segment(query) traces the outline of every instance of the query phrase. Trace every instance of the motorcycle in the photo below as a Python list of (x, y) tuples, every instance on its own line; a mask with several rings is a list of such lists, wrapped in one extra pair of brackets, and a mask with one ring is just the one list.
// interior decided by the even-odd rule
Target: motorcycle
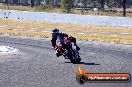
[(64, 45), (62, 46), (63, 45), (59, 43), (61, 42), (56, 43), (56, 50), (60, 52), (65, 58), (65, 59), (69, 59), (71, 62), (75, 64), (76, 63), (80, 63), (81, 59), (79, 55), (79, 51), (75, 48), (77, 47), (73, 45), (75, 44), (69, 40), (71, 39), (67, 39), (65, 40), (64, 38), (65, 46)]

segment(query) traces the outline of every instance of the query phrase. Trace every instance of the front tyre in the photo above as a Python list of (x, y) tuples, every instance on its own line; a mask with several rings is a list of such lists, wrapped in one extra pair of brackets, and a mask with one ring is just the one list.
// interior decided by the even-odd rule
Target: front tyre
[(71, 49), (70, 49), (68, 53), (68, 56), (71, 62), (75, 64), (80, 63), (81, 59), (79, 55), (79, 52), (75, 50)]

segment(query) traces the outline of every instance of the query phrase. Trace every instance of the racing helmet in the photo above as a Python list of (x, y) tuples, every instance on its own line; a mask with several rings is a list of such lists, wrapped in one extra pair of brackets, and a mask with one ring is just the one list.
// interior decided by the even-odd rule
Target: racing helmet
[(56, 28), (52, 30), (52, 37), (55, 38), (57, 38), (55, 37), (59, 34), (59, 30)]
[(52, 30), (52, 33), (59, 33), (59, 30), (56, 28)]

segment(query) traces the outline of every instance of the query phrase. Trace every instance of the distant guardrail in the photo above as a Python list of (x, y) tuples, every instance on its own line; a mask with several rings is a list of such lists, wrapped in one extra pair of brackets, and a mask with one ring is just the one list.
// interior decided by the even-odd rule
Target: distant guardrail
[(4, 19), (17, 20), (23, 20), (37, 22), (43, 22), (58, 23), (76, 24), (81, 25), (89, 25), (102, 26), (106, 26), (121, 27), (128, 27), (132, 28), (132, 18), (123, 17), (119, 17), (103, 16), (97, 16), (85, 15), (69, 14), (54, 13), (40, 12), (32, 12), (24, 11), (8, 10), (4, 10), (0, 9), (0, 19)]

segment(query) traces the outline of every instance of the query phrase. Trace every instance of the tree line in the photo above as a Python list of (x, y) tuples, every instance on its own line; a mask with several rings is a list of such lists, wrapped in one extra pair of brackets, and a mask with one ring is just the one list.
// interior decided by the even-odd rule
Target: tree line
[[(108, 5), (110, 7), (121, 7), (123, 3), (121, 2), (124, 0), (0, 0), (1, 3), (7, 3), (17, 5), (21, 5), (25, 4), (26, 5), (36, 6), (37, 4), (37, 6), (42, 5), (40, 6), (45, 5), (60, 5), (63, 3), (61, 2), (66, 2), (67, 4), (67, 2), (71, 3), (72, 1), (72, 5), (77, 6), (85, 6), (92, 5), (96, 6), (101, 5), (102, 9), (104, 6), (104, 5)], [(126, 5), (128, 6), (132, 5), (132, 0), (126, 0)]]
[(99, 9), (104, 10), (105, 6), (109, 7), (110, 8), (114, 7), (119, 8), (123, 7), (123, 13), (124, 11), (123, 15), (125, 16), (126, 12), (125, 11), (126, 7), (128, 7), (132, 5), (132, 0), (0, 0), (0, 3), (15, 5), (21, 5), (34, 7), (35, 6), (39, 6), (52, 5), (58, 7), (60, 7), (65, 10), (68, 11), (74, 6), (75, 7), (87, 7), (92, 6), (97, 8), (101, 8)]

